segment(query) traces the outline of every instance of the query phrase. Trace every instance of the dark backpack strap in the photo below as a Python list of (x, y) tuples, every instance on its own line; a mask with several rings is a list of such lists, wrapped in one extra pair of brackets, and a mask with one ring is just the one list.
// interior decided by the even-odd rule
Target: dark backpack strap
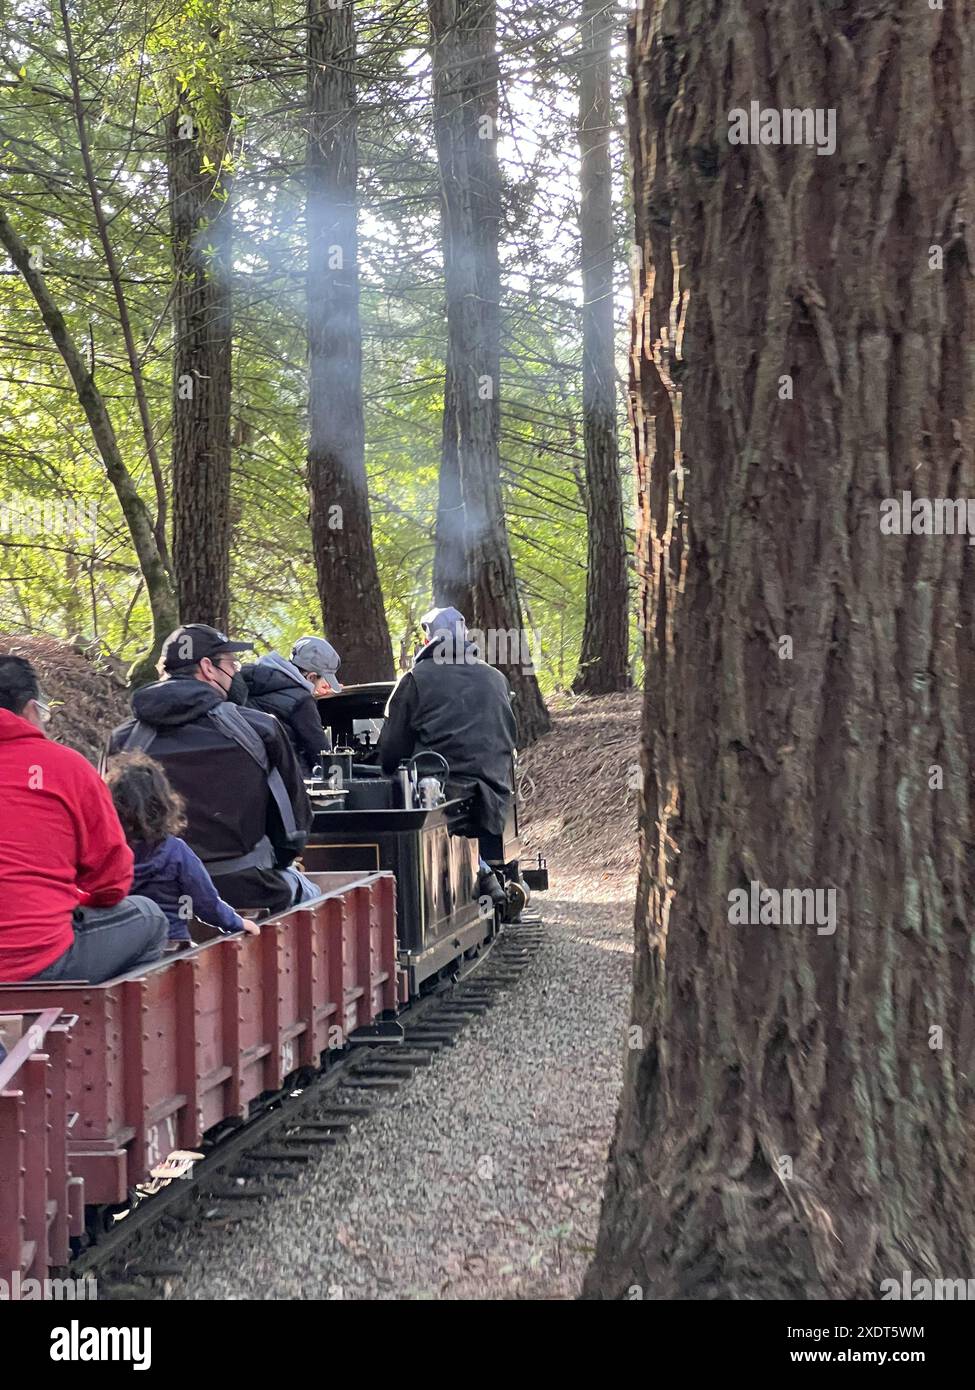
[(141, 721), (136, 721), (122, 745), (120, 751), (127, 752), (145, 752), (155, 740), (158, 731), (153, 727)]
[(238, 873), (254, 868), (269, 870), (274, 868), (275, 858), (273, 847), (270, 840), (265, 835), (252, 851), (245, 855), (223, 860), (206, 860), (207, 871), (213, 876), (219, 876)]
[(285, 836), (290, 840), (299, 835), (292, 802), (279, 770), (271, 767), (266, 745), (258, 732), (243, 716), (236, 704), (222, 703), (209, 711), (209, 717), (223, 734), (241, 747), (261, 768), (267, 776), (268, 787), (280, 815)]

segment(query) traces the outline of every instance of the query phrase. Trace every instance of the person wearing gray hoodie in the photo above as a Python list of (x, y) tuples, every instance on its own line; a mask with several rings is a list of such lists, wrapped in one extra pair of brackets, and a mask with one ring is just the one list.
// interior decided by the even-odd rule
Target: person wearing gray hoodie
[(252, 664), (243, 667), (241, 673), (248, 690), (248, 706), (277, 717), (283, 726), (294, 748), (303, 772), (307, 777), (319, 761), (323, 742), (323, 727), (316, 700), (319, 695), (342, 689), (335, 675), (341, 660), (331, 645), (320, 638), (302, 638), (296, 643), (290, 660), (273, 651)]

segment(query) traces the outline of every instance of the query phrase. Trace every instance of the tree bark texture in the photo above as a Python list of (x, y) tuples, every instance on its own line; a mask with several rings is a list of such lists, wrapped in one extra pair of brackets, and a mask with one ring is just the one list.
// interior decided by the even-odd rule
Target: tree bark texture
[(357, 220), (357, 129), (355, 73), (355, 10), (348, 4), (333, 8), (324, 0), (310, 0), (308, 15), (308, 131), (306, 165), (308, 262), (307, 301), (310, 381), (308, 474), (314, 554), (325, 632), (342, 657), (345, 682), (393, 679), (393, 658), (373, 541), (365, 458)]
[(582, 0), (579, 140), (581, 157), (579, 222), (583, 288), (583, 408), (588, 534), (588, 559), (585, 618), (579, 668), (572, 687), (576, 692), (595, 695), (628, 689), (629, 588), (617, 424), (614, 313), (614, 236), (611, 149), (612, 116), (610, 74), (614, 13), (611, 0)]
[[(884, 1278), (971, 1276), (975, 1243), (972, 1199), (973, 1034), (973, 605), (975, 553), (963, 536), (881, 534), (881, 502), (890, 497), (961, 498), (973, 496), (975, 115), (972, 0), (934, 10), (902, 0), (876, 5), (642, 0), (630, 29), (630, 121), (637, 245), (643, 259), (632, 352), (647, 680), (642, 745), (644, 772), (632, 1033), (590, 1296), (673, 1298), (879, 1298)], [(731, 925), (728, 893), (752, 885), (836, 890), (836, 932), (813, 926)], [(756, 100), (764, 107), (835, 110), (836, 153), (796, 144), (730, 144), (729, 113)]]
[[(472, 605), (464, 614), (482, 633), (523, 631), (523, 619), (505, 518), (500, 469), (500, 311), (501, 285), (498, 244), (501, 213), (501, 181), (497, 150), (498, 93), (497, 26), (494, 0), (429, 0), (434, 93), (434, 125), (440, 174), (448, 337), (444, 475), (441, 486), (435, 571), (443, 596), (470, 592)], [(530, 661), (499, 662), (515, 693), (521, 742), (527, 745), (549, 729), (550, 720)], [(463, 509), (463, 545), (467, 565), (461, 565), (456, 519), (458, 489)]]
[(189, 104), (182, 103), (169, 115), (168, 162), (174, 272), (173, 321), (172, 485), (173, 559), (181, 622), (204, 622), (226, 631), (230, 617), (232, 334), (232, 223), (230, 179), (222, 167), (232, 139), (230, 100), (222, 93), (212, 129), (202, 123)]

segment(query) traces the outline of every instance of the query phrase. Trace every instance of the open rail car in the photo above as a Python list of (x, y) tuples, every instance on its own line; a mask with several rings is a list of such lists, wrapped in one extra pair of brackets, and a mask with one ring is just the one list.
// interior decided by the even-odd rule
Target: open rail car
[[(397, 967), (395, 883), (391, 874), (315, 874), (322, 897), (265, 921), (259, 936), (219, 935), (153, 965), (97, 985), (81, 982), (0, 984), (0, 1037), (8, 1054), (0, 1066), (0, 1269), (38, 1278), (65, 1262), (65, 1233), (80, 1240), (112, 1211), (125, 1206), (174, 1150), (195, 1150), (207, 1135), (250, 1116), (258, 1105), (289, 1089), (376, 1020), (393, 1019), (405, 994)], [(50, 1091), (46, 1111), (41, 1108), (40, 1091)]]

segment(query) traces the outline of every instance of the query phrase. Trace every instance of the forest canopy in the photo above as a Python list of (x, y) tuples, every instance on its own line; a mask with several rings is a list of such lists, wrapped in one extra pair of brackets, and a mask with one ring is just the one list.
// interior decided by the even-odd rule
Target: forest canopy
[[(308, 11), (303, 5), (139, 0), (18, 1), (4, 6), (0, 39), (0, 355), (0, 630), (12, 635), (80, 635), (127, 664), (149, 646), (154, 618), (131, 527), (87, 410), (28, 275), (36, 270), (103, 407), (146, 523), (146, 545), (170, 565), (180, 497), (173, 433), (180, 388), (174, 372), (181, 281), (189, 259), (224, 303), (229, 393), (221, 426), (229, 464), (229, 622), (246, 638), (285, 649), (301, 632), (322, 629), (309, 520), (307, 267)], [(510, 4), (497, 15), (501, 387), (499, 453), (505, 512), (525, 628), (537, 635), (534, 658), (543, 691), (569, 687), (577, 672), (586, 606), (587, 494), (579, 208), (579, 19), (557, 4)], [(375, 557), (396, 665), (403, 667), (431, 594), (443, 430), (447, 318), (427, 5), (378, 1), (354, 4), (353, 108), (341, 116), (354, 122), (364, 452)], [(613, 163), (613, 230), (609, 264), (617, 285), (614, 402), (622, 413), (625, 360), (625, 275), (620, 63), (614, 50), (612, 112), (603, 140)], [(193, 230), (179, 243), (173, 142), (181, 119), (192, 134)], [(629, 516), (626, 447), (614, 461)], [(26, 250), (28, 266), (17, 266), (14, 240)]]

